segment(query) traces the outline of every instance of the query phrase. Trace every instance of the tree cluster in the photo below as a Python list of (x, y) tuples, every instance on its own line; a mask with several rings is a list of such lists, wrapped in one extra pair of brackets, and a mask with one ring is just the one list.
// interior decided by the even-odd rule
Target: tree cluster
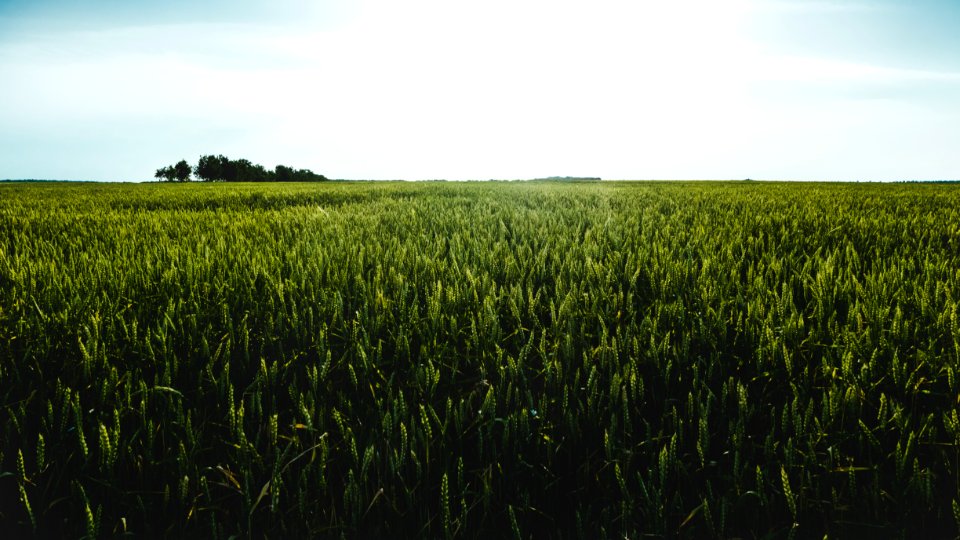
[(230, 159), (222, 155), (207, 155), (201, 156), (196, 166), (192, 168), (184, 159), (174, 165), (161, 168), (156, 171), (155, 176), (160, 181), (189, 181), (192, 174), (200, 181), (252, 182), (304, 182), (325, 181), (327, 178), (308, 169), (296, 169), (283, 165), (277, 165), (274, 170), (269, 170), (258, 164), (254, 164), (246, 159)]
[(172, 182), (173, 181), (184, 182), (189, 180), (191, 175), (192, 169), (186, 160), (182, 160), (175, 164), (175, 165), (163, 167), (157, 170), (154, 177), (159, 180)]

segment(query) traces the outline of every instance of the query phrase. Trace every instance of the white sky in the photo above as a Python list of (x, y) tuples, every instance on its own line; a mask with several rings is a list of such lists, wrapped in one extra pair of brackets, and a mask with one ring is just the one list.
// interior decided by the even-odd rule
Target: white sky
[(751, 178), (822, 180), (960, 179), (960, 40), (955, 36), (960, 10), (947, 2), (716, 0), (546, 0), (302, 2), (233, 2), (202, 10), (189, 3), (142, 3), (142, 9), (79, 11), (63, 0), (0, 4), (0, 178), (148, 180), (159, 166), (219, 153), (272, 167), (278, 163), (310, 169), (336, 179), (465, 179), (600, 176), (606, 179)]

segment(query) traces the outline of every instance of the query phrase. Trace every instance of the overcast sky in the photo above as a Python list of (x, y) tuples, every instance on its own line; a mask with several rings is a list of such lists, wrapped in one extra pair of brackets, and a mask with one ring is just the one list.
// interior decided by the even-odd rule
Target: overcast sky
[(281, 163), (342, 179), (466, 179), (600, 176), (606, 179), (719, 179), (879, 180), (960, 178), (960, 2), (953, 0), (343, 0), (163, 0), (0, 0), (0, 177), (148, 181), (156, 169), (185, 157), (192, 165), (203, 154), (223, 154), (272, 167)]

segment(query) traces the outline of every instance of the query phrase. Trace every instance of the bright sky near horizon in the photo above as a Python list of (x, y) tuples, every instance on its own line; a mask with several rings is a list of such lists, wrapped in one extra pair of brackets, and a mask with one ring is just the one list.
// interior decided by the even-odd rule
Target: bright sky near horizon
[(957, 0), (411, 0), (245, 0), (197, 2), (189, 0), (0, 0), (0, 178), (151, 180), (156, 169), (185, 157), (193, 165), (202, 154), (223, 154), (272, 167), (279, 163), (312, 170), (335, 179), (506, 179), (557, 176), (598, 176), (608, 179), (708, 179), (887, 180), (960, 178), (960, 5)]

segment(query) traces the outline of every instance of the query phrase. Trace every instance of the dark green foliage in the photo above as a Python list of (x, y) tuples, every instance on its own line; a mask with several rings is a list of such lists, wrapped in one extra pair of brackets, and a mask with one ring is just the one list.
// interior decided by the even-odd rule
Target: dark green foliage
[(174, 182), (172, 181), (183, 182), (189, 181), (192, 169), (186, 160), (182, 160), (172, 166), (162, 167), (155, 172), (155, 178), (161, 181)]
[(261, 165), (252, 163), (247, 159), (232, 160), (222, 155), (207, 155), (200, 158), (195, 169), (197, 177), (203, 181), (250, 182), (304, 182), (323, 181), (328, 180), (322, 175), (318, 175), (307, 169), (295, 169), (282, 165), (277, 165), (274, 171), (268, 171)]
[(195, 171), (197, 178), (204, 181), (216, 181), (221, 180), (224, 176), (222, 164), (227, 158), (223, 156), (206, 155), (199, 158)]
[(174, 172), (174, 176), (177, 181), (182, 182), (188, 181), (192, 172), (192, 168), (187, 162), (186, 160), (182, 160), (177, 163), (173, 166)]
[(172, 166), (167, 166), (159, 169), (155, 172), (155, 177), (160, 181), (164, 181), (171, 182), (176, 179), (176, 169)]
[(617, 537), (752, 538), (951, 537), (957, 534), (960, 426), (959, 386), (960, 192), (954, 186), (689, 183), (375, 184), (332, 183), (320, 185), (0, 185), (0, 523), (9, 537), (149, 536), (228, 537)]
[(277, 165), (271, 179), (272, 181), (285, 182), (304, 182), (323, 181), (327, 179), (324, 176), (318, 175), (307, 169), (295, 169), (281, 165)]

